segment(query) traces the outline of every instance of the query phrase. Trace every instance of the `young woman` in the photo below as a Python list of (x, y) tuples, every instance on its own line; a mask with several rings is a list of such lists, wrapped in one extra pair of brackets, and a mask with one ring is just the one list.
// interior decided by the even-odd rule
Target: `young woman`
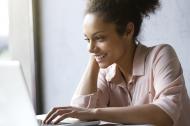
[(159, 126), (190, 126), (190, 122), (188, 114), (190, 113), (190, 104), (185, 85), (181, 66), (177, 56), (173, 48), (169, 45), (157, 45), (153, 47), (147, 47), (141, 44), (137, 39), (143, 18), (160, 6), (158, 0), (88, 0), (87, 7), (84, 19), (84, 34), (89, 46), (89, 52), (92, 54), (89, 63), (73, 98), (71, 106), (65, 107), (56, 107), (51, 110), (44, 121), (44, 123), (49, 123), (56, 118), (55, 124), (68, 117), (73, 117), (82, 120), (100, 120), (118, 123), (143, 124), (153, 124)]

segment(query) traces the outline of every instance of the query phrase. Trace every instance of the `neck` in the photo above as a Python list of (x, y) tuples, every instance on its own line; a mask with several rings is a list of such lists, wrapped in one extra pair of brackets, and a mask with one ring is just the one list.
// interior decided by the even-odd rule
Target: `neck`
[(131, 41), (129, 45), (127, 47), (129, 48), (127, 48), (125, 53), (121, 59), (122, 60), (118, 63), (117, 64), (121, 72), (125, 79), (125, 81), (126, 81), (128, 82), (132, 76), (132, 73), (133, 61), (135, 53), (136, 45), (134, 41)]

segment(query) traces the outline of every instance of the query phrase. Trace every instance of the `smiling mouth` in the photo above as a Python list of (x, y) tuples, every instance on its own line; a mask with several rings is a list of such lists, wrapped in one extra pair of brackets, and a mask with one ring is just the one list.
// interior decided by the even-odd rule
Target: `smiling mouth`
[(95, 55), (95, 58), (97, 62), (101, 62), (106, 56), (107, 55)]

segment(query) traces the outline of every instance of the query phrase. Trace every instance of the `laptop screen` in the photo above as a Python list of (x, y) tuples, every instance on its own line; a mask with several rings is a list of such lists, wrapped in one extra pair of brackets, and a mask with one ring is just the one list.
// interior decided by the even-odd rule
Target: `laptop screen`
[(38, 126), (34, 111), (28, 91), (27, 87), (21, 68), (21, 66), (18, 61), (0, 61), (0, 126)]

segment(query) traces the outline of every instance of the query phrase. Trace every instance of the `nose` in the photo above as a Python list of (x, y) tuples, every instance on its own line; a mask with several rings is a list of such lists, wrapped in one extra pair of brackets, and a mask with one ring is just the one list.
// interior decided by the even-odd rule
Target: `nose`
[(88, 46), (88, 50), (90, 53), (94, 53), (95, 52), (97, 48), (95, 42), (91, 41), (90, 41)]

